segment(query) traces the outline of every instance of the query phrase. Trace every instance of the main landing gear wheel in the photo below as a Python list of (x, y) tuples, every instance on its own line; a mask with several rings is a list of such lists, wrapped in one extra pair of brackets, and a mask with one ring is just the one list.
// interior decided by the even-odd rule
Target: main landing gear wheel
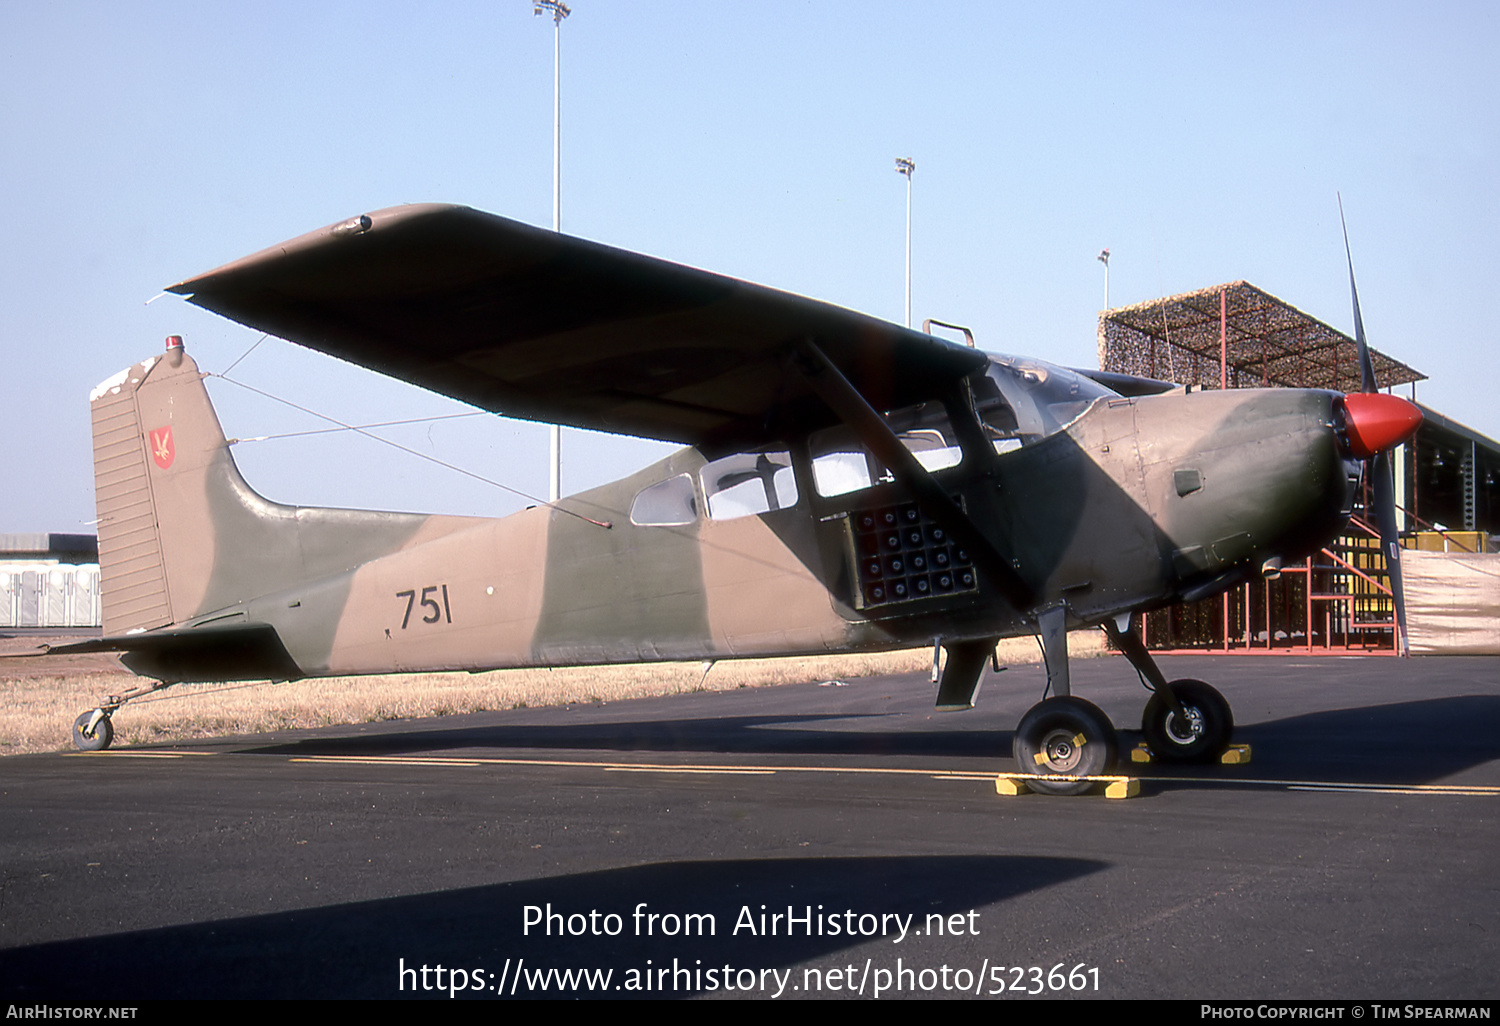
[(1232, 712), (1228, 703), (1216, 689), (1202, 681), (1186, 679), (1170, 683), (1172, 690), (1186, 714), (1186, 722), (1181, 722), (1159, 694), (1154, 694), (1145, 706), (1142, 728), (1147, 744), (1154, 756), (1166, 762), (1192, 763), (1214, 761), (1227, 749), (1233, 730)]
[[(110, 716), (100, 710), (91, 710), (80, 715), (73, 724), (72, 736), (75, 746), (82, 751), (101, 751), (109, 747), (113, 738), (113, 730)], [(97, 723), (93, 722), (97, 714)]]
[[(1116, 733), (1107, 716), (1095, 705), (1079, 698), (1058, 696), (1041, 702), (1028, 711), (1016, 729), (1013, 750), (1021, 772), (1072, 777), (1084, 777), (1104, 774), (1114, 765), (1118, 749)], [(1027, 786), (1034, 791), (1057, 795), (1083, 794), (1095, 783), (1089, 780), (1027, 779)]]

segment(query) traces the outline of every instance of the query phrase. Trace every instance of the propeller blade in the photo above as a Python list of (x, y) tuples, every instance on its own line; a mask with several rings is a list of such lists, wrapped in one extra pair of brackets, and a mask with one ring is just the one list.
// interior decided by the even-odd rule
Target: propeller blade
[(1352, 262), (1352, 255), (1349, 244), (1340, 194), (1338, 198), (1341, 222), (1346, 250), (1349, 272), (1355, 329), (1355, 338), (1360, 362), (1361, 376), (1361, 392), (1372, 393), (1378, 391), (1372, 361), (1366, 341), (1362, 320)]
[(1345, 396), (1349, 417), (1351, 446), (1357, 454), (1365, 457), (1366, 472), (1372, 475), (1377, 522), (1392, 594), (1397, 648), (1401, 656), (1409, 655), (1409, 649), (1392, 465), (1392, 448), (1413, 435), (1422, 422), (1422, 415), (1415, 405), (1391, 396), (1380, 396), (1364, 331), (1342, 203), (1339, 195), (1340, 218), (1348, 263), (1357, 348), (1361, 371), (1361, 392), (1369, 397)]
[(1399, 534), (1396, 517), (1391, 450), (1379, 452), (1368, 464), (1373, 474), (1374, 497), (1377, 513), (1381, 547), (1385, 556), (1392, 595), (1397, 636), (1396, 641), (1399, 653), (1404, 656), (1409, 655), (1404, 589), (1400, 558)]

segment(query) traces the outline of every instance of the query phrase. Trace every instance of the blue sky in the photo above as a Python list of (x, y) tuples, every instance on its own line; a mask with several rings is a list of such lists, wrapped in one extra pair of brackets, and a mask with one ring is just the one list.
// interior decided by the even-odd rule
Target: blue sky
[[(1093, 366), (1104, 247), (1112, 249), (1110, 299), (1114, 306), (1242, 278), (1347, 331), (1351, 320), (1335, 192), (1342, 190), (1371, 343), (1430, 375), (1417, 398), (1493, 437), (1500, 434), (1487, 303), (1496, 212), (1499, 8), (1491, 4), (789, 3), (578, 1), (563, 28), (563, 230), (901, 320), (905, 190), (893, 158), (914, 157), (914, 314), (972, 325), (983, 348)], [(459, 202), (539, 225), (551, 224), (552, 26), (523, 0), (480, 3), (12, 3), (0, 7), (0, 343), (6, 356), (0, 402), (9, 422), (0, 531), (89, 531), (93, 513), (86, 393), (94, 384), (181, 333), (205, 370), (224, 371), (259, 335), (158, 292), (167, 285), (276, 242), (367, 210), (408, 202)], [(252, 485), (279, 501), (490, 514), (509, 512), (526, 501), (347, 434), (242, 444), (235, 453)], [(455, 404), (270, 339), (235, 368), (235, 378), (344, 420), (363, 423), (454, 412)], [(390, 431), (392, 438), (533, 495), (546, 494), (546, 428), (486, 416)], [(617, 477), (665, 449), (649, 443), (565, 432), (565, 491)], [(305, 431), (318, 422), (220, 382), (209, 385), (229, 436)]]

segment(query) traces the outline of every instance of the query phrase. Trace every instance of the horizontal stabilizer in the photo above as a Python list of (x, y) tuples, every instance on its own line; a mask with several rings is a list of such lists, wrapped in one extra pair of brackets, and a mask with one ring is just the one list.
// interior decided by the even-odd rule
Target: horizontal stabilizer
[(134, 633), (47, 647), (39, 654), (81, 654), (107, 652), (122, 652), (121, 662), (136, 674), (171, 683), (188, 681), (289, 680), (305, 676), (287, 651), (273, 627), (265, 624), (238, 624)]

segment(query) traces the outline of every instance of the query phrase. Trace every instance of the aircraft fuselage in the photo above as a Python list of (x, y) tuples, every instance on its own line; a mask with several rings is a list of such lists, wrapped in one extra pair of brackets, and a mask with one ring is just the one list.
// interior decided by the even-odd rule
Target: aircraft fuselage
[[(1063, 604), (1074, 626), (1221, 590), (1278, 557), (1289, 561), (1316, 550), (1343, 527), (1358, 468), (1341, 453), (1334, 393), (1282, 389), (1092, 398), (1077, 417), (1051, 431), (1023, 431), (1025, 416), (1005, 420), (948, 396), (937, 428), (915, 428), (902, 438), (935, 452), (933, 478), (954, 497), (1031, 591), (1031, 605), (1019, 608), (857, 443), (811, 435), (794, 441), (783, 454), (706, 454), (691, 447), (618, 482), (498, 519), (306, 509), (266, 502), (240, 479), (204, 394), (197, 409), (175, 397), (180, 491), (214, 527), (211, 553), (196, 555), (198, 586), (179, 571), (171, 616), (180, 627), (268, 624), (301, 675), (702, 659), (844, 651), (1036, 632), (1037, 610)], [(204, 666), (147, 652), (124, 657), (139, 672), (176, 679), (260, 675), (260, 666)], [(144, 405), (201, 387), (187, 357), (188, 370), (149, 369), (140, 388)]]

